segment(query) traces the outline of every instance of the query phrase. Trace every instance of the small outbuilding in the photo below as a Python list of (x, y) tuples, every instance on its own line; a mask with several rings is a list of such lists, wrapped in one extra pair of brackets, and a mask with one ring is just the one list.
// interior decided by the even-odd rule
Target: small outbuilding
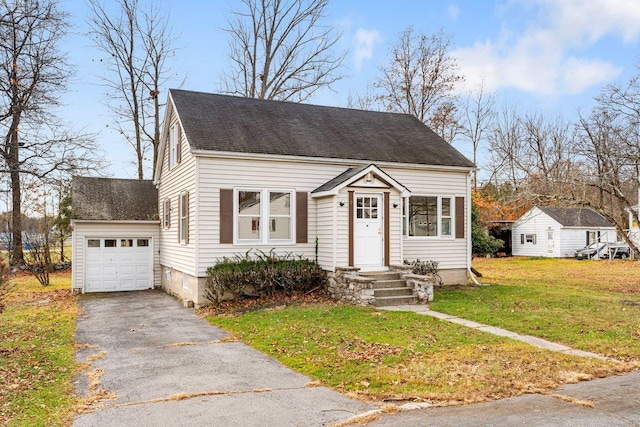
[(519, 218), (513, 225), (512, 233), (513, 239), (513, 256), (572, 257), (576, 251), (594, 242), (602, 242), (613, 243), (617, 241), (616, 227), (600, 214), (588, 208), (534, 207)]
[(72, 211), (72, 238), (73, 244), (72, 263), (73, 267), (72, 280), (72, 288), (78, 292), (104, 292), (152, 289), (160, 280), (159, 253), (159, 227), (157, 190), (151, 180), (114, 179), (87, 177), (74, 177), (72, 183), (73, 188)]

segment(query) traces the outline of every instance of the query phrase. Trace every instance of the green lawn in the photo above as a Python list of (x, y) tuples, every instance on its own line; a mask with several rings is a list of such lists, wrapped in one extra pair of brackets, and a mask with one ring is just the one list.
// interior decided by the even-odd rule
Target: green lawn
[(624, 364), (574, 357), (542, 350), (524, 344), (412, 313), (377, 311), (373, 309), (327, 304), (291, 305), (285, 308), (254, 311), (236, 317), (210, 316), (208, 321), (229, 331), (237, 337), (294, 369), (324, 384), (356, 397), (371, 401), (396, 400), (426, 400), (441, 404), (481, 401), (554, 388), (559, 384), (587, 378), (610, 375), (629, 368)]
[(73, 337), (77, 311), (75, 297), (70, 296), (70, 272), (52, 274), (52, 284), (44, 289), (32, 276), (25, 274), (13, 279), (17, 285), (13, 293), (6, 302), (8, 307), (0, 316), (0, 425), (19, 426), (68, 426), (77, 401), (71, 381), (78, 368), (74, 360), (75, 345)]
[(485, 275), (481, 280), (492, 285), (480, 288), (450, 289), (444, 288), (436, 290), (435, 301), (430, 305), (432, 309), (526, 334), (537, 336), (584, 350), (591, 351), (625, 361), (640, 361), (640, 263), (636, 261), (579, 261), (571, 259), (535, 259), (513, 258), (509, 259), (480, 259), (474, 261), (474, 266)]

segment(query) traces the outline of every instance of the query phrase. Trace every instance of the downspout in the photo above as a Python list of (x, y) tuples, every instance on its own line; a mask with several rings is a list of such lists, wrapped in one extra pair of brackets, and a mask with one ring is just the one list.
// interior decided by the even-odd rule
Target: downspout
[(490, 286), (487, 284), (483, 284), (478, 281), (473, 273), (471, 269), (472, 253), (472, 217), (471, 213), (472, 209), (471, 188), (471, 177), (473, 172), (469, 171), (467, 178), (467, 213), (468, 211), (467, 219), (467, 228), (468, 232), (467, 237), (467, 273), (470, 279), (474, 285), (479, 286)]

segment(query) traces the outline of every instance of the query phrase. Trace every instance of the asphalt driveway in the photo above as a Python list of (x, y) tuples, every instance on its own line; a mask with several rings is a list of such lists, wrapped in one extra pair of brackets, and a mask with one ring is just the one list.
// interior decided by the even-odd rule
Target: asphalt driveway
[(77, 427), (92, 426), (319, 426), (341, 422), (373, 408), (324, 387), (314, 387), (309, 378), (293, 371), (243, 343), (225, 341), (226, 333), (212, 326), (181, 305), (176, 299), (159, 291), (84, 295), (80, 297), (76, 336), (79, 347), (76, 357), (78, 361), (88, 363), (91, 367), (75, 381), (80, 394), (91, 399), (90, 412), (78, 416), (73, 425)]

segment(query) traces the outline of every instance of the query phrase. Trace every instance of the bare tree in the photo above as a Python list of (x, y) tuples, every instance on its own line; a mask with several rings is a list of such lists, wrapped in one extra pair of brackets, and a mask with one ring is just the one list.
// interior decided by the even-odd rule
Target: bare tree
[(24, 264), (22, 233), (22, 196), (21, 175), (28, 174), (43, 178), (54, 171), (67, 172), (91, 167), (90, 159), (97, 150), (91, 136), (66, 129), (53, 113), (53, 109), (58, 105), (60, 95), (73, 71), (58, 48), (67, 31), (69, 19), (68, 14), (61, 10), (56, 0), (0, 0), (0, 111), (0, 127), (4, 133), (4, 141), (0, 146), (0, 157), (5, 161), (2, 171), (8, 174), (11, 182), (13, 247), (11, 254), (11, 264)]
[(342, 77), (336, 74), (341, 65), (345, 55), (333, 53), (341, 34), (334, 29), (322, 23), (329, 0), (242, 0), (243, 10), (233, 11), (233, 19), (228, 22), (230, 58), (232, 63), (230, 71), (223, 75), (223, 85), (227, 93), (255, 98), (302, 102), (306, 100), (318, 89), (330, 86)]
[[(486, 94), (483, 81), (477, 88), (467, 93), (462, 104), (461, 134), (471, 142), (473, 159), (474, 164), (478, 165), (478, 153), (480, 145), (485, 138), (495, 116), (495, 96), (491, 94)], [(474, 188), (477, 189), (477, 171), (474, 171)]]
[(517, 187), (522, 179), (526, 176), (525, 171), (522, 170), (521, 163), (525, 153), (522, 142), (523, 138), (522, 121), (515, 106), (506, 106), (505, 104), (497, 115), (493, 126), (488, 135), (489, 146), (491, 154), (491, 174), (492, 178), (508, 182), (513, 186)]
[(377, 99), (388, 111), (400, 112), (414, 115), (429, 126), (447, 141), (451, 142), (459, 130), (455, 89), (464, 79), (458, 72), (457, 62), (450, 54), (451, 38), (441, 30), (433, 35), (418, 34), (410, 27), (401, 33), (397, 42), (392, 48), (390, 61), (380, 68), (381, 75), (374, 83), (374, 87), (379, 91)]
[(114, 122), (119, 132), (133, 148), (136, 156), (137, 175), (140, 180), (144, 178), (145, 161), (152, 160), (154, 173), (160, 136), (160, 89), (169, 80), (170, 70), (167, 65), (167, 58), (175, 53), (174, 43), (176, 39), (168, 25), (168, 15), (163, 15), (158, 5), (153, 3), (143, 10), (139, 0), (116, 0), (118, 14), (113, 16), (100, 0), (89, 0), (92, 16), (90, 17), (91, 34), (98, 48), (106, 55), (107, 71), (102, 78), (107, 91), (108, 100), (107, 104), (116, 116)]

